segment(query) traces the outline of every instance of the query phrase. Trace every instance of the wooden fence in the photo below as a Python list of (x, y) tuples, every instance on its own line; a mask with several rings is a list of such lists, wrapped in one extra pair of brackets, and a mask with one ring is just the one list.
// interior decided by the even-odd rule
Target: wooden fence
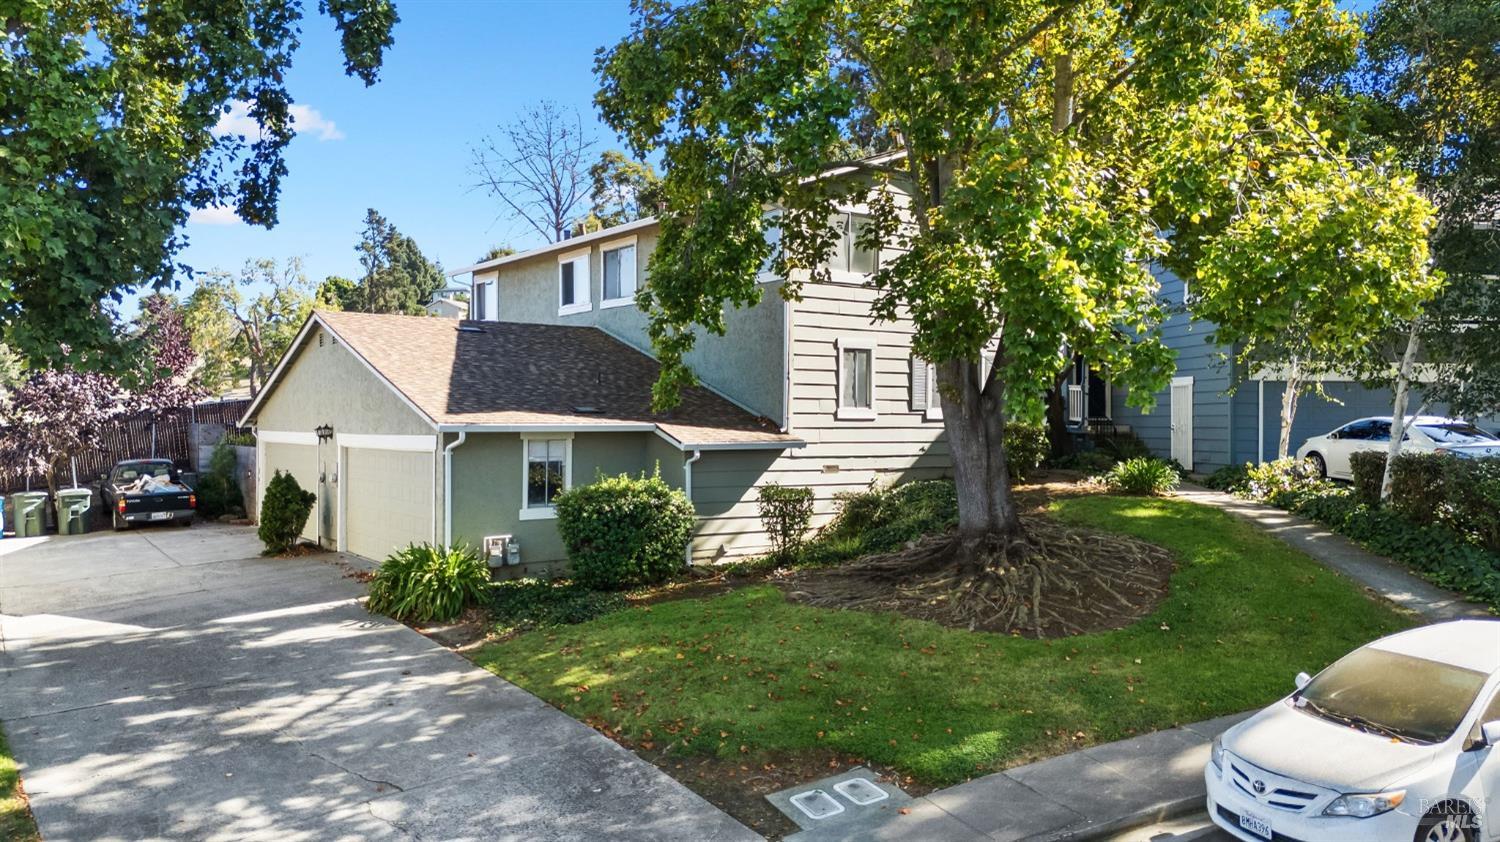
[[(196, 443), (192, 441), (192, 424), (197, 423), (235, 425), (249, 406), (250, 400), (232, 400), (199, 404), (194, 407), (175, 410), (156, 420), (153, 450), (153, 422), (147, 413), (119, 417), (105, 430), (97, 447), (75, 457), (74, 467), (79, 485), (92, 486), (100, 475), (120, 460), (135, 458), (171, 458), (180, 468), (191, 469), (196, 463)], [(47, 486), (45, 474), (17, 475), (0, 472), (0, 494), (28, 489), (45, 490)], [(71, 486), (71, 477), (59, 477), (59, 486)]]

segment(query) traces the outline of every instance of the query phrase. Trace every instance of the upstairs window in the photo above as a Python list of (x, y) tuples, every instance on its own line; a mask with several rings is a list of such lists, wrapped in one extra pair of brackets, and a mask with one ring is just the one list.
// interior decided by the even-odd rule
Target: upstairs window
[(859, 420), (876, 418), (874, 382), (876, 345), (873, 341), (860, 338), (845, 338), (837, 341), (838, 379), (838, 399), (836, 417), (840, 419)]
[(872, 274), (879, 268), (879, 250), (864, 248), (859, 245), (859, 240), (871, 223), (867, 215), (851, 213), (843, 213), (835, 216), (834, 220), (837, 236), (834, 248), (830, 258), (830, 268), (836, 272), (844, 272), (854, 274)]
[(590, 311), (592, 307), (590, 284), (590, 250), (584, 250), (561, 255), (559, 259), (559, 316)]
[(637, 288), (636, 244), (634, 237), (627, 240), (606, 244), (602, 248), (602, 281), (603, 287), (601, 307), (621, 306), (633, 303)]
[(490, 284), (487, 282), (475, 284), (471, 297), (471, 319), (483, 321), (488, 318), (486, 307), (489, 296), (489, 290)]
[(554, 502), (557, 496), (570, 485), (571, 465), (571, 440), (566, 438), (523, 438), (525, 457), (523, 480), (523, 506), (520, 513), (521, 519), (535, 519), (555, 517)]

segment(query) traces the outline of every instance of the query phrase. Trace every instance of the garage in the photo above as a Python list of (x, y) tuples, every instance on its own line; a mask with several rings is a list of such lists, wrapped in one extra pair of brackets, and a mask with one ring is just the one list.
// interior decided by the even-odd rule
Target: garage
[(434, 492), (435, 436), (340, 435), (337, 440), (341, 451), (342, 535), (340, 546), (352, 553), (374, 560), (382, 560), (392, 552), (412, 543), (435, 542), (436, 502)]
[[(259, 463), (257, 471), (258, 499), (264, 499), (265, 486), (277, 470), (291, 474), (302, 488), (316, 494), (320, 492), (320, 478), (319, 449), (315, 434), (309, 433), (263, 431), (258, 434), (257, 458)], [(308, 519), (301, 534), (306, 541), (317, 542), (319, 535), (319, 517), (320, 505), (315, 505), (313, 514)]]

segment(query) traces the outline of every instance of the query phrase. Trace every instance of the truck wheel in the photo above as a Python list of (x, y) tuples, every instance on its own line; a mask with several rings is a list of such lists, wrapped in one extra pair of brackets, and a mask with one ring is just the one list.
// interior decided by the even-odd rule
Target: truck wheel
[(175, 522), (178, 526), (186, 528), (191, 526), (194, 520), (192, 516), (182, 518), (178, 518)]

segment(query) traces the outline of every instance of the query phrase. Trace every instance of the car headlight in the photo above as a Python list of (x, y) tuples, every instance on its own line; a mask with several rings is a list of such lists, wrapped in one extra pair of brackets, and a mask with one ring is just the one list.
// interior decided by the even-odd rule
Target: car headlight
[(1391, 792), (1367, 794), (1345, 794), (1338, 797), (1325, 808), (1323, 815), (1362, 818), (1376, 816), (1394, 809), (1403, 803), (1406, 794), (1405, 789)]
[(1222, 741), (1222, 734), (1214, 737), (1211, 743), (1210, 754), (1210, 759), (1213, 766), (1221, 777), (1223, 773), (1223, 757), (1224, 751)]

